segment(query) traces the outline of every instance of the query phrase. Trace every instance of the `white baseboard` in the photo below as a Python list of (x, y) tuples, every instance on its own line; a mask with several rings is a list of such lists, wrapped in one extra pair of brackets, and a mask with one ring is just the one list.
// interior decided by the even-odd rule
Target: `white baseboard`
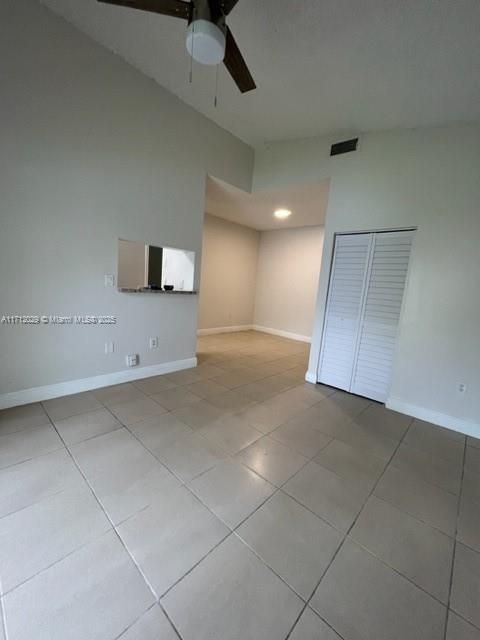
[(311, 341), (311, 337), (286, 331), (268, 327), (257, 325), (253, 325), (253, 330), (279, 336), (298, 341), (310, 343)]
[(171, 373), (197, 366), (197, 357), (153, 365), (129, 369), (102, 375), (43, 386), (7, 393), (0, 395), (0, 409), (3, 409), (64, 396), (149, 377)]
[(315, 384), (317, 383), (317, 376), (315, 372), (313, 372), (307, 371), (305, 375), (305, 380), (310, 383)]
[(458, 418), (405, 402), (399, 398), (389, 397), (385, 404), (387, 408), (409, 415), (418, 419), (426, 421), (476, 438), (480, 438), (480, 424), (471, 421)]
[(215, 334), (236, 332), (252, 330), (254, 325), (244, 325), (232, 326), (220, 327), (204, 329), (200, 329), (196, 332), (198, 336), (202, 336)]

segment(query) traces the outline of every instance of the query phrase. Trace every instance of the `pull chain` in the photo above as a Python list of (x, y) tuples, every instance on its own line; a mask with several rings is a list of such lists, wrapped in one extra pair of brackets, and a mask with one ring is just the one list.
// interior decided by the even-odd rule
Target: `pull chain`
[(193, 16), (192, 25), (193, 23), (192, 30), (192, 36), (193, 34), (192, 43), (192, 53), (190, 57), (189, 83), (192, 84), (193, 80), (193, 64), (194, 58), (195, 36), (195, 29), (196, 13), (196, 9), (194, 9)]
[(219, 77), (219, 71), (220, 65), (217, 65), (216, 68), (216, 77), (215, 90), (214, 107), (217, 108), (218, 102), (218, 97)]

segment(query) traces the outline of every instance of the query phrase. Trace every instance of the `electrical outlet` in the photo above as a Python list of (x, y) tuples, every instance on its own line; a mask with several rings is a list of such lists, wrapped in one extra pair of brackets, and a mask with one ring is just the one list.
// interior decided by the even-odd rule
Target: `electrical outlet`
[(458, 392), (462, 394), (466, 393), (467, 389), (467, 385), (464, 383), (460, 383), (458, 387)]
[(149, 340), (150, 348), (150, 349), (154, 349), (158, 348), (158, 337), (150, 337), (150, 342)]
[(105, 353), (106, 355), (111, 354), (114, 352), (114, 342), (112, 341), (108, 341), (110, 342), (105, 342)]
[(113, 274), (106, 274), (104, 279), (104, 283), (105, 287), (113, 287), (115, 283), (115, 278)]
[(139, 362), (139, 358), (138, 354), (131, 354), (126, 356), (126, 365), (130, 367), (137, 366)]

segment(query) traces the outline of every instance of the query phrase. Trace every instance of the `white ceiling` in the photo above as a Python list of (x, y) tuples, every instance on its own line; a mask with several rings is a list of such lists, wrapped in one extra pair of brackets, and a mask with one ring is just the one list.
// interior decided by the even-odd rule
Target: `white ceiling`
[(189, 60), (185, 50), (185, 21), (98, 3), (94, 0), (40, 0), (102, 44), (120, 55), (199, 111), (248, 142), (257, 145), (265, 141), (309, 136), (472, 121), (480, 118), (480, 0), (241, 0), (227, 19), (256, 80), (258, 90), (241, 96), (225, 70), (220, 75), (218, 108), (214, 109), (215, 69), (195, 65), (193, 85), (188, 82)]
[[(257, 191), (252, 194), (246, 192), (216, 178), (208, 177), (206, 189), (206, 203), (205, 208), (207, 213), (259, 230), (278, 229), (319, 225), (324, 225), (328, 200), (329, 188), (329, 178), (313, 185), (303, 185), (273, 190), (265, 190)], [(277, 220), (272, 213), (279, 208), (285, 208), (292, 211), (292, 215), (284, 220)]]

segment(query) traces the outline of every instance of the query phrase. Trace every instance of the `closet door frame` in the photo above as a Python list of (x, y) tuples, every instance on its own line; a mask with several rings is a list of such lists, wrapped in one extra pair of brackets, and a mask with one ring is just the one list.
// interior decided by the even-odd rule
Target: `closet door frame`
[[(410, 232), (416, 232), (418, 228), (412, 226), (401, 228), (388, 228), (369, 230), (359, 230), (335, 232), (333, 235), (333, 247), (330, 261), (328, 282), (324, 312), (323, 316), (321, 338), (318, 361), (316, 371), (316, 382), (322, 384), (319, 379), (321, 366), (327, 317), (330, 301), (330, 294), (336, 254), (337, 240), (338, 236), (353, 235), (370, 235), (369, 253), (365, 275), (362, 285), (362, 306), (360, 314), (360, 318), (362, 318), (366, 301), (365, 293), (367, 288), (371, 271), (374, 252), (375, 240), (375, 234), (388, 233)], [(408, 265), (398, 323), (395, 336), (395, 345), (394, 354), (392, 360), (392, 373), (394, 370), (398, 355), (398, 340), (400, 328), (403, 321), (406, 293), (409, 282), (411, 270), (412, 258), (414, 251), (416, 233), (414, 234), (412, 241)], [(361, 327), (361, 322), (358, 323), (353, 363), (357, 357), (360, 343)], [(352, 367), (350, 386), (351, 388), (355, 372), (355, 367)], [(355, 394), (348, 390), (345, 392)]]

